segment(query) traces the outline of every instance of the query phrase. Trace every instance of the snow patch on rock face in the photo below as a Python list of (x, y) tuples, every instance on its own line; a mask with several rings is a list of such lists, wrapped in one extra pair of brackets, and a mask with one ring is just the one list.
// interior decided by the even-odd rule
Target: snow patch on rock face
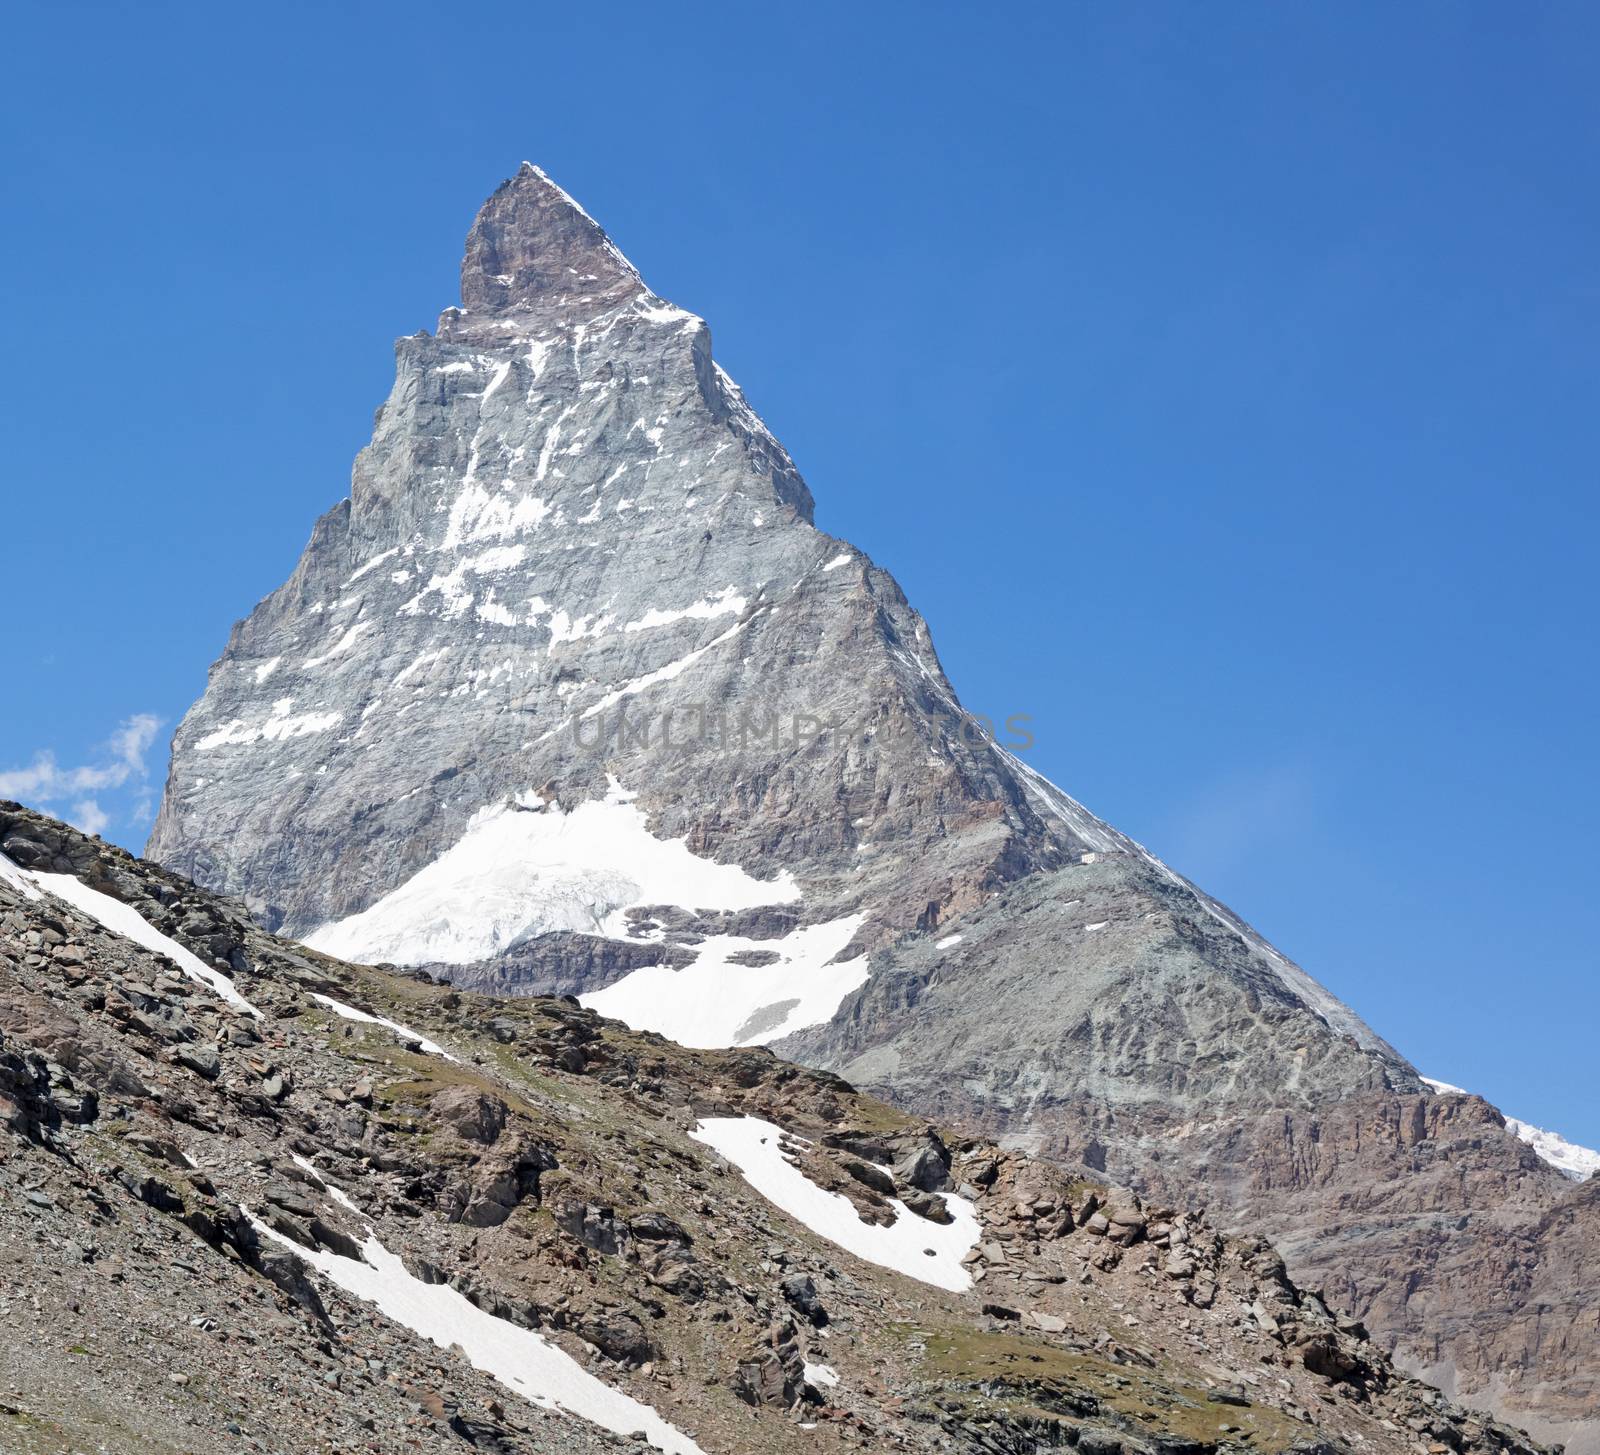
[(206, 751), (225, 746), (247, 745), (259, 741), (282, 741), (328, 730), (340, 723), (342, 714), (336, 711), (292, 714), (293, 698), (282, 698), (275, 703), (271, 713), (265, 721), (251, 726), (237, 718), (201, 738), (193, 745), (197, 751)]
[(650, 629), (688, 619), (708, 619), (727, 614), (737, 615), (745, 609), (748, 600), (731, 585), (717, 595), (682, 608), (665, 609), (651, 608), (639, 618), (626, 624), (623, 631), (630, 633)]
[[(464, 615), (474, 600), (474, 591), (468, 587), (468, 577), (497, 576), (513, 570), (522, 564), (526, 555), (526, 546), (518, 544), (491, 547), (474, 556), (461, 558), (447, 571), (434, 571), (425, 587), (398, 608), (398, 614), (414, 617), (436, 615), (445, 620), (454, 620)], [(437, 611), (430, 605), (430, 598), (437, 596)]]
[(583, 719), (590, 719), (608, 710), (626, 698), (636, 695), (663, 682), (672, 680), (705, 655), (736, 636), (759, 615), (759, 611), (750, 618), (736, 623), (704, 646), (693, 651), (606, 694), (583, 712)]
[[(1532, 1148), (1541, 1159), (1575, 1181), (1584, 1181), (1600, 1172), (1600, 1151), (1574, 1144), (1559, 1134), (1536, 1126), (1511, 1116), (1505, 1116), (1507, 1129)], [(1422, 1077), (1423, 1082), (1438, 1095), (1469, 1095), (1465, 1089), (1433, 1078)]]
[[(356, 569), (345, 581), (345, 586), (352, 584), (383, 563), (398, 554), (400, 547), (392, 547), (370, 558)], [(465, 365), (470, 369), (472, 365)]]
[(367, 1013), (320, 993), (312, 992), (311, 998), (345, 1019), (360, 1023), (382, 1026), (389, 1029), (406, 1040), (416, 1043), (424, 1053), (439, 1056), (459, 1063), (459, 1059), (432, 1040), (395, 1021)]
[[(845, 997), (868, 979), (868, 960), (865, 954), (841, 963), (832, 963), (850, 942), (866, 916), (857, 914), (795, 930), (783, 939), (761, 940), (729, 935), (710, 937), (699, 946), (696, 961), (680, 970), (664, 965), (640, 967), (606, 988), (579, 996), (580, 1004), (604, 1016), (619, 1019), (634, 1029), (656, 1031), (683, 1045), (698, 1048), (766, 1044), (798, 1030), (829, 1021)], [(752, 966), (734, 962), (734, 955), (774, 951), (780, 958), (768, 965)]]
[(40, 891), (32, 884), (32, 876), (18, 866), (5, 855), (0, 852), (0, 881), (9, 885), (28, 899), (37, 900), (41, 898)]
[(1600, 1151), (1573, 1144), (1557, 1133), (1536, 1127), (1519, 1119), (1507, 1116), (1506, 1121), (1508, 1129), (1532, 1148), (1539, 1157), (1575, 1181), (1584, 1181), (1600, 1172)]
[(919, 1217), (897, 1199), (890, 1199), (897, 1218), (888, 1228), (864, 1222), (848, 1199), (818, 1186), (786, 1157), (782, 1144), (790, 1136), (775, 1124), (753, 1117), (702, 1119), (690, 1137), (711, 1147), (736, 1166), (747, 1183), (769, 1201), (820, 1236), (860, 1258), (948, 1291), (961, 1292), (971, 1287), (971, 1277), (960, 1261), (976, 1244), (980, 1231), (973, 1203), (955, 1194), (941, 1194), (954, 1220), (946, 1226)]
[(494, 540), (506, 540), (537, 529), (552, 512), (552, 508), (543, 498), (527, 493), (515, 495), (507, 491), (495, 492), (474, 481), (463, 485), (450, 506), (446, 530), (441, 549), (450, 550), (466, 544)]
[(548, 1410), (558, 1410), (623, 1436), (642, 1431), (655, 1448), (677, 1455), (703, 1455), (695, 1441), (666, 1421), (653, 1409), (602, 1382), (541, 1335), (484, 1312), (448, 1285), (423, 1283), (369, 1231), (359, 1260), (295, 1244), (252, 1216), (257, 1234), (281, 1245), (346, 1292), (373, 1305), (388, 1318), (443, 1349), (458, 1346), (470, 1363), (528, 1402)]
[(830, 1366), (826, 1364), (806, 1362), (804, 1366), (804, 1379), (816, 1388), (835, 1387), (840, 1383), (838, 1373)]
[(795, 901), (801, 892), (788, 871), (771, 881), (757, 880), (740, 868), (695, 856), (681, 840), (662, 840), (649, 833), (645, 814), (616, 786), (606, 798), (583, 803), (568, 812), (531, 794), (478, 811), (460, 840), (439, 858), (364, 911), (303, 935), (304, 943), (327, 954), (364, 963), (469, 964), (486, 959), (531, 936), (561, 930), (627, 939), (626, 911), (634, 906), (673, 905), (694, 911), (740, 910)]
[(361, 1209), (342, 1189), (327, 1180), (320, 1170), (308, 1159), (298, 1154), (291, 1154), (291, 1160), (304, 1171), (314, 1178), (318, 1184), (328, 1195), (330, 1199), (348, 1211), (361, 1215)]
[(319, 667), (331, 660), (349, 653), (362, 635), (370, 628), (371, 622), (358, 621), (349, 628), (326, 652), (303, 662), (303, 668), (307, 670)]
[(692, 327), (703, 325), (704, 320), (688, 311), (659, 298), (653, 294), (647, 294), (633, 302), (633, 311), (644, 321), (654, 324), (677, 324)]
[(614, 622), (614, 618), (606, 614), (587, 615), (574, 618), (565, 609), (555, 611), (551, 617), (549, 628), (551, 646), (605, 636)]
[[(89, 887), (72, 875), (21, 871), (12, 866), (13, 871), (23, 875), (40, 889), (70, 904), (108, 930), (172, 960), (187, 977), (204, 985), (236, 1008), (259, 1016), (259, 1011), (235, 989), (230, 980), (176, 941), (158, 931), (132, 907)], [(0, 871), (11, 862), (0, 857)]]

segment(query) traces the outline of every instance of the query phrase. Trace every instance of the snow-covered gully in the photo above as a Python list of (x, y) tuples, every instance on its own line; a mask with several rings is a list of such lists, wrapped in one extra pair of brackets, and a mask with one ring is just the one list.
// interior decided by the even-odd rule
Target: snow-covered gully
[(389, 1029), (404, 1040), (412, 1042), (425, 1053), (459, 1063), (460, 1059), (429, 1038), (396, 1021), (368, 1013), (320, 993), (311, 992), (312, 999), (342, 1018), (363, 1024), (377, 1025)]
[(24, 870), (0, 854), (0, 877), (20, 890), (26, 897), (37, 899), (41, 890), (71, 905), (104, 928), (172, 961), (185, 976), (203, 985), (236, 1008), (258, 1016), (259, 1012), (232, 984), (226, 975), (207, 965), (191, 951), (157, 930), (132, 907), (88, 886), (72, 875)]
[(948, 1291), (961, 1292), (971, 1287), (971, 1278), (961, 1260), (978, 1241), (979, 1227), (973, 1204), (963, 1197), (945, 1193), (944, 1201), (954, 1221), (939, 1225), (915, 1214), (897, 1199), (891, 1201), (897, 1215), (894, 1223), (886, 1227), (864, 1222), (848, 1198), (818, 1186), (787, 1158), (783, 1144), (791, 1136), (776, 1125), (756, 1117), (704, 1118), (690, 1135), (718, 1152), (737, 1167), (747, 1183), (765, 1198), (828, 1241), (862, 1259)]
[(652, 1446), (671, 1455), (704, 1455), (697, 1443), (650, 1408), (585, 1371), (573, 1358), (539, 1334), (484, 1312), (448, 1285), (423, 1283), (368, 1229), (360, 1261), (325, 1250), (304, 1248), (252, 1217), (257, 1234), (280, 1244), (344, 1291), (378, 1308), (383, 1315), (442, 1348), (458, 1347), (472, 1365), (490, 1375), (517, 1396), (541, 1408), (561, 1411), (623, 1436), (642, 1432)]

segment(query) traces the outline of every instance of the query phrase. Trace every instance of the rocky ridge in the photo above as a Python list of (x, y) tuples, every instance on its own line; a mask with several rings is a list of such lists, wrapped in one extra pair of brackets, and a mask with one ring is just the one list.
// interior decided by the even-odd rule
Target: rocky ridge
[[(334, 960), (260, 930), (240, 906), (16, 805), (0, 805), (0, 1242), (9, 1351), (0, 1414), (7, 1450), (227, 1451), (582, 1450), (643, 1448), (646, 1439), (540, 1405), (537, 1383), (514, 1389), (407, 1326), (428, 1295), (545, 1348), (659, 1421), (648, 1441), (664, 1448), (1027, 1452), (1068, 1446), (1097, 1455), (1257, 1452), (1533, 1453), (1539, 1447), (1398, 1371), (1357, 1324), (1293, 1282), (1268, 1244), (1221, 1236), (1198, 1208), (1153, 1203), (977, 1138), (954, 1135), (760, 1049), (691, 1052), (553, 998), (500, 1000)], [(754, 1116), (781, 1126), (806, 1177), (847, 1197), (865, 1226), (974, 1215), (967, 1289), (951, 1293), (854, 1257), (783, 1212), (696, 1137), (708, 1118)]]
[(235, 628), (203, 696), (180, 725), (151, 857), (247, 904), (260, 922), (350, 960), (403, 963), (475, 988), (573, 992), (597, 1010), (702, 1046), (767, 1043), (908, 1107), (1166, 1198), (1198, 1186), (1220, 1226), (1270, 1234), (1303, 1281), (1331, 1288), (1406, 1363), (1583, 1450), (1600, 1449), (1592, 1379), (1599, 1313), (1567, 1247), (1547, 1247), (1547, 1226), (1593, 1254), (1584, 1194), (1526, 1151), (1491, 1108), (1434, 1096), (1405, 1058), (1230, 911), (1037, 775), (961, 707), (925, 627), (887, 572), (813, 526), (811, 494), (793, 462), (713, 358), (707, 323), (653, 293), (593, 219), (537, 168), (526, 165), (485, 203), (466, 241), (460, 305), (396, 346), (396, 382), (342, 501), (318, 522), (294, 575)]

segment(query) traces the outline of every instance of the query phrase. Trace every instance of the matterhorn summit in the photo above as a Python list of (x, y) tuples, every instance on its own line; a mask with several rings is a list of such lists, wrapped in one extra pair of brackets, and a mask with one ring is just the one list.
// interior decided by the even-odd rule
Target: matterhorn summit
[[(1233, 913), (1027, 767), (1022, 743), (966, 712), (942, 669), (927, 628), (886, 570), (813, 525), (811, 493), (795, 464), (716, 361), (706, 321), (660, 297), (590, 215), (539, 169), (527, 163), (485, 202), (465, 242), (460, 304), (396, 346), (396, 380), (343, 498), (321, 518), (289, 579), (234, 629), (200, 700), (180, 724), (150, 856), (207, 887), (242, 899), (262, 925), (347, 961), (415, 967), (477, 989), (570, 993), (601, 1014), (695, 1047), (769, 1046), (910, 1106), (1160, 1196), (1201, 1189), (1222, 1217), (1269, 1233), (1300, 1277), (1366, 1318), (1404, 1361), (1558, 1435), (1582, 1435), (1587, 1395), (1567, 1331), (1595, 1318), (1600, 1297), (1539, 1241), (1554, 1236), (1551, 1210), (1583, 1195), (1479, 1098), (1438, 1094), (1363, 1021)], [(1498, 1250), (1511, 1227), (1529, 1258), (1513, 1277)]]
[(295, 576), (237, 628), (202, 700), (180, 726), (153, 854), (249, 901), (264, 922), (333, 952), (408, 965), (449, 964), (461, 980), (602, 992), (633, 973), (642, 1006), (703, 992), (703, 1012), (675, 1011), (673, 1032), (699, 1044), (755, 1041), (826, 1020), (866, 977), (868, 952), (935, 931), (1022, 875), (1133, 846), (1030, 773), (959, 707), (922, 623), (887, 573), (811, 524), (812, 498), (792, 461), (714, 360), (706, 322), (657, 296), (586, 211), (528, 163), (486, 202), (467, 239), (460, 306), (397, 346), (397, 383), (355, 468), (350, 495), (318, 523)]

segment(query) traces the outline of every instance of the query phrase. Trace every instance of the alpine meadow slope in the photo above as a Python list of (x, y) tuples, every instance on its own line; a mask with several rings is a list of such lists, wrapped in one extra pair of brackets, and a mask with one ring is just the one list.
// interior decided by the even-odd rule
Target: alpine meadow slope
[(1402, 1055), (1233, 913), (1029, 769), (958, 702), (923, 623), (885, 570), (814, 527), (808, 485), (713, 356), (707, 323), (654, 294), (597, 223), (543, 173), (527, 163), (486, 202), (467, 237), (459, 306), (396, 346), (397, 377), (343, 500), (321, 518), (293, 575), (234, 630), (201, 698), (179, 726), (150, 856), (210, 889), (242, 898), (262, 925), (348, 960), (405, 965), (480, 991), (575, 994), (602, 1013), (698, 1046), (767, 1045), (923, 1113), (1165, 1198), (1199, 1189), (1223, 1223), (1272, 1237), (1298, 1277), (1371, 1326), (1400, 1362), (1574, 1450), (1600, 1451), (1600, 1293), (1578, 1271), (1598, 1245), (1594, 1188), (1561, 1176), (1478, 1098), (1436, 1094)]
[(260, 930), (235, 903), (18, 805), (0, 801), (0, 1274), (7, 1289), (7, 1391), (0, 1405), (0, 1445), (11, 1455), (97, 1449), (124, 1455), (474, 1451), (527, 1455), (893, 1452), (1022, 1455), (1070, 1446), (1104, 1455), (1328, 1455), (1341, 1449), (1410, 1455), (1421, 1436), (1466, 1455), (1539, 1455), (1538, 1447), (1398, 1371), (1358, 1325), (1296, 1286), (1266, 1242), (1222, 1237), (1197, 1208), (1149, 1204), (1020, 1153), (941, 1130), (762, 1049), (691, 1051), (554, 998), (498, 999), (331, 958)]

